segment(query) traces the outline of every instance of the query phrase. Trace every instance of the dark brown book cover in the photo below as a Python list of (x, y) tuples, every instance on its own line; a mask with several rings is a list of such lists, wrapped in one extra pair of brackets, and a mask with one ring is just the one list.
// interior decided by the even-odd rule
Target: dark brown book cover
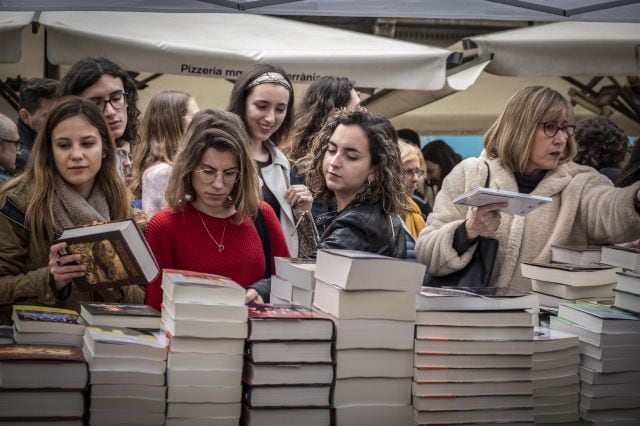
[[(60, 240), (69, 243), (64, 254), (82, 254), (81, 263), (86, 266), (86, 273), (85, 277), (73, 279), (77, 286), (83, 290), (89, 290), (97, 288), (108, 288), (134, 284), (145, 285), (156, 277), (159, 272), (157, 264), (140, 229), (132, 219), (123, 220), (88, 226), (65, 229)], [(145, 276), (141, 257), (145, 257), (148, 265), (149, 258), (155, 267), (155, 273), (150, 276)], [(113, 229), (119, 224), (126, 225), (126, 229)]]
[(25, 362), (40, 361), (71, 362), (86, 363), (86, 360), (80, 347), (74, 346), (44, 345), (15, 344), (13, 345), (0, 345), (0, 362)]

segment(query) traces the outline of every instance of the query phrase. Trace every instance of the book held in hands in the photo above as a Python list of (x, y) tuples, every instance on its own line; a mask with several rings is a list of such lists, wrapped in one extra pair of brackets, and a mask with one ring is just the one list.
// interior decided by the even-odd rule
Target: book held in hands
[(538, 208), (552, 201), (550, 197), (541, 196), (483, 187), (480, 187), (464, 193), (453, 199), (454, 204), (464, 205), (478, 207), (496, 203), (509, 203), (506, 208), (501, 209), (502, 212), (508, 213), (514, 215), (525, 215)]
[(160, 272), (156, 261), (142, 233), (133, 219), (126, 219), (93, 225), (65, 229), (58, 242), (67, 242), (68, 246), (60, 254), (80, 254), (82, 258), (81, 262), (86, 268), (86, 276), (73, 280), (80, 289), (87, 290), (98, 288), (108, 288), (134, 284), (145, 285), (155, 279)]

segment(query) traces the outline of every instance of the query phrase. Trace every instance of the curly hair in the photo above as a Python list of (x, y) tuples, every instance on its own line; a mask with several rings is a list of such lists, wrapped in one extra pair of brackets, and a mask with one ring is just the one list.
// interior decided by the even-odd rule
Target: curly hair
[(296, 161), (306, 155), (309, 150), (312, 137), (320, 130), (325, 120), (334, 109), (347, 107), (351, 100), (351, 92), (354, 88), (354, 82), (345, 77), (325, 76), (311, 84), (307, 90), (298, 108), (298, 116), (295, 122), (293, 134), (290, 140), (290, 145), (286, 151), (291, 160)]
[(193, 98), (187, 92), (169, 90), (156, 93), (150, 100), (143, 118), (141, 139), (136, 150), (133, 165), (133, 174), (131, 186), (132, 193), (138, 198), (142, 197), (142, 178), (146, 170), (153, 165), (159, 163), (172, 163), (182, 141), (187, 128), (183, 128), (183, 117), (187, 114), (189, 103)]
[(310, 151), (301, 161), (301, 173), (307, 177), (306, 182), (309, 189), (314, 194), (314, 198), (328, 205), (335, 203), (335, 194), (327, 187), (323, 167), (323, 161), (330, 139), (339, 125), (350, 126), (359, 126), (365, 134), (369, 143), (371, 161), (376, 177), (361, 193), (357, 194), (352, 202), (354, 205), (380, 203), (387, 214), (399, 214), (405, 209), (405, 194), (403, 177), (397, 133), (388, 119), (380, 115), (369, 112), (363, 108), (359, 107), (353, 110), (339, 109), (330, 115), (322, 128), (312, 140)]
[[(275, 65), (264, 63), (254, 63), (244, 70), (234, 84), (226, 110), (239, 116), (248, 132), (249, 128), (246, 119), (246, 103), (247, 99), (256, 86), (249, 87), (252, 82), (262, 75), (270, 72), (282, 75), (289, 84), (289, 87), (293, 87), (292, 82), (283, 68)], [(286, 115), (281, 125), (273, 134), (270, 139), (275, 145), (279, 145), (283, 141), (288, 139), (293, 124), (294, 116), (294, 92), (290, 88)]]
[(138, 100), (138, 92), (135, 83), (126, 71), (117, 64), (107, 58), (101, 57), (86, 57), (78, 61), (71, 67), (62, 80), (58, 89), (58, 97), (73, 95), (79, 96), (87, 89), (97, 83), (100, 78), (104, 75), (109, 75), (122, 81), (127, 103), (127, 124), (124, 132), (122, 136), (115, 141), (120, 146), (121, 141), (128, 141), (132, 146), (136, 144), (138, 140), (138, 123), (140, 112), (137, 106)]
[(577, 153), (574, 161), (579, 164), (590, 166), (598, 170), (604, 168), (616, 168), (620, 167), (624, 160), (628, 149), (628, 139), (627, 135), (621, 127), (606, 117), (602, 116), (596, 116), (580, 121), (577, 125), (574, 137), (577, 144)]

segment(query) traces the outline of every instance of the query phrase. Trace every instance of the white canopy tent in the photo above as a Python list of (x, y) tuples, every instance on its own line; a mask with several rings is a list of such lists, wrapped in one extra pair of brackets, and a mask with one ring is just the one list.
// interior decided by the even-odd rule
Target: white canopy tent
[[(260, 15), (222, 14), (181, 14), (102, 12), (44, 12), (34, 18), (47, 29), (47, 59), (56, 65), (71, 64), (85, 56), (105, 55), (130, 70), (236, 79), (243, 68), (256, 61), (270, 62), (283, 66), (295, 82), (310, 82), (323, 75), (337, 75), (349, 77), (360, 87), (435, 90), (442, 88), (446, 77), (446, 60), (451, 52), (447, 50), (380, 37)], [(23, 14), (18, 14), (7, 27), (14, 31), (20, 30), (19, 23), (26, 25)], [(19, 50), (19, 44), (10, 47)]]
[(640, 22), (640, 2), (636, 0), (445, 0), (237, 0), (91, 0), (1, 0), (0, 11), (60, 11), (69, 10), (100, 11), (171, 12), (230, 12), (292, 16), (298, 15), (307, 16), (376, 17), (388, 18), (469, 19), (511, 20), (543, 22), (569, 20), (610, 22)]

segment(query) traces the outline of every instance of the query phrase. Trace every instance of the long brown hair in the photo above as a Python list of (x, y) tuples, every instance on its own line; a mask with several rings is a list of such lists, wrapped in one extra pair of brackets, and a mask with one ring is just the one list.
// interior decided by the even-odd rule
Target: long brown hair
[(132, 213), (125, 184), (117, 169), (116, 158), (116, 145), (109, 132), (107, 124), (102, 114), (93, 102), (87, 99), (75, 96), (60, 99), (52, 106), (45, 122), (38, 134), (31, 153), (31, 158), (23, 173), (6, 184), (0, 191), (0, 199), (4, 199), (7, 193), (14, 188), (22, 185), (28, 192), (26, 200), (26, 226), (31, 232), (31, 239), (40, 242), (39, 250), (48, 251), (48, 242), (53, 241), (61, 230), (53, 209), (55, 175), (59, 175), (54, 158), (52, 132), (64, 120), (77, 116), (81, 117), (98, 130), (102, 143), (103, 156), (100, 168), (95, 179), (95, 185), (99, 185), (104, 193), (109, 207), (110, 220), (131, 217)]
[(206, 109), (195, 114), (185, 137), (185, 142), (180, 148), (176, 158), (165, 196), (168, 204), (175, 211), (181, 211), (187, 201), (195, 201), (197, 195), (191, 183), (193, 174), (200, 163), (205, 151), (210, 148), (225, 152), (231, 152), (237, 160), (240, 173), (238, 181), (234, 185), (227, 202), (226, 207), (234, 206), (237, 212), (236, 217), (236, 223), (242, 223), (247, 216), (254, 216), (257, 212), (259, 201), (259, 193), (257, 171), (248, 150), (248, 137), (238, 116), (232, 113), (218, 110)]

